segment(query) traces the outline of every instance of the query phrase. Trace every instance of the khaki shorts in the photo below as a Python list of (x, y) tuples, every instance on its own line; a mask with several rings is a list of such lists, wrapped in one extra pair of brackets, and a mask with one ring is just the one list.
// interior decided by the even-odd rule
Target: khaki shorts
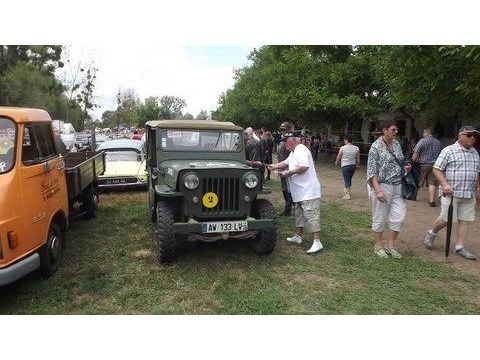
[[(475, 206), (476, 202), (475, 198), (468, 199), (462, 198), (454, 198), (453, 203), (453, 222), (457, 222), (458, 219), (464, 221), (470, 222), (475, 220)], [(450, 196), (441, 196), (441, 211), (440, 216), (446, 223), (448, 220), (448, 208), (450, 204), (451, 198)]]
[(320, 232), (320, 198), (315, 198), (317, 199), (305, 200), (294, 204), (295, 223), (295, 227), (307, 228), (310, 232)]
[(421, 172), (419, 186), (420, 187), (424, 186), (425, 181), (427, 185), (429, 185), (438, 186), (437, 181), (433, 173), (433, 164), (425, 164), (421, 165)]

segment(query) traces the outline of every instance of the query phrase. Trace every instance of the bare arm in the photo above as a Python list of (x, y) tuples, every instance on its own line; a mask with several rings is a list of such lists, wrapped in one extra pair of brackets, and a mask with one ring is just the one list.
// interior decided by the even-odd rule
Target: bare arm
[(412, 159), (413, 161), (417, 161), (419, 157), (419, 155), (415, 150), (412, 155)]
[(374, 189), (376, 196), (379, 201), (384, 202), (386, 201), (386, 198), (384, 193), (375, 175), (374, 177), (370, 178), (370, 183), (371, 185)]
[(340, 162), (341, 158), (343, 154), (342, 150), (339, 150), (335, 163), (335, 164), (337, 167)]
[(271, 170), (279, 169), (283, 169), (283, 168), (287, 167), (287, 163), (286, 165), (284, 161), (274, 164), (267, 165), (269, 166), (267, 167)]
[(436, 168), (433, 168), (433, 173), (435, 177), (439, 183), (443, 190), (444, 194), (448, 195), (452, 194), (453, 190), (451, 186), (446, 180), (444, 173), (444, 172)]

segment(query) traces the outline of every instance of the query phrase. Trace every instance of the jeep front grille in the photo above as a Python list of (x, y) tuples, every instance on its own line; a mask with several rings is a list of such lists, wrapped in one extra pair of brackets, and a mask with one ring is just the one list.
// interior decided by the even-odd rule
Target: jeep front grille
[(202, 179), (203, 193), (212, 192), (218, 195), (219, 201), (217, 206), (211, 209), (204, 206), (202, 206), (202, 214), (235, 214), (239, 213), (239, 188), (240, 182), (239, 178), (228, 177), (222, 178), (214, 177), (216, 178), (206, 178)]

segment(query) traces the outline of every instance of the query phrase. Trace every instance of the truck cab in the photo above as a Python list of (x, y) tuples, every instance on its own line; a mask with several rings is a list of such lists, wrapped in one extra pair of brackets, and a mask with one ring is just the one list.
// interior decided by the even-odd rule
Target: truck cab
[(49, 277), (57, 270), (61, 262), (65, 246), (65, 234), (68, 229), (69, 219), (80, 216), (87, 218), (95, 217), (98, 204), (98, 190), (97, 177), (105, 171), (105, 157), (103, 152), (99, 151), (67, 153), (61, 154), (57, 144), (50, 117), (46, 111), (36, 109), (0, 107), (0, 286), (8, 284), (39, 268), (43, 277)]
[(44, 110), (0, 107), (0, 286), (10, 283), (39, 267), (44, 276), (50, 276), (58, 268), (64, 247), (64, 236), (68, 226), (68, 218), (69, 210), (63, 158), (58, 152), (55, 145), (50, 116)]
[(259, 170), (246, 165), (243, 129), (230, 122), (170, 120), (147, 121), (147, 161), (149, 201), (149, 208), (152, 219), (157, 222), (156, 239), (158, 260), (162, 263), (168, 263), (174, 260), (177, 242), (182, 240), (211, 242), (226, 239), (249, 239), (253, 249), (258, 254), (268, 254), (273, 251), (277, 237), (276, 218), (274, 208), (268, 200), (257, 197), (271, 192), (264, 188), (263, 175)]

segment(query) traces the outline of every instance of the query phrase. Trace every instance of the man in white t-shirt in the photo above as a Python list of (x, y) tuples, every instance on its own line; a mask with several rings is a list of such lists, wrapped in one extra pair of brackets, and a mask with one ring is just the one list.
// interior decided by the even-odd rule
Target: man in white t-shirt
[(307, 252), (309, 254), (317, 253), (324, 248), (320, 240), (320, 203), (321, 191), (319, 182), (317, 178), (313, 160), (310, 150), (305, 145), (301, 144), (300, 133), (291, 133), (286, 142), (286, 147), (290, 154), (287, 159), (278, 163), (268, 166), (271, 170), (289, 168), (280, 173), (280, 175), (288, 178), (292, 199), (295, 204), (295, 236), (287, 238), (287, 241), (299, 244), (302, 244), (302, 236), (306, 226), (313, 235), (313, 243), (311, 247)]

